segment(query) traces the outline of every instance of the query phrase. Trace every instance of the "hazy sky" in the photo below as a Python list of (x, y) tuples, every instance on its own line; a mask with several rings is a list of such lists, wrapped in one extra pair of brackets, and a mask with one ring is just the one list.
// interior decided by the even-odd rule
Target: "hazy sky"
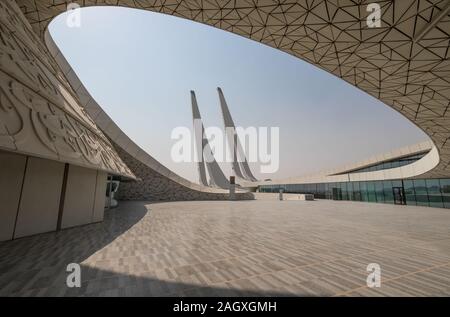
[[(427, 136), (397, 112), (351, 85), (295, 57), (233, 34), (194, 22), (166, 15), (131, 9), (106, 7), (81, 9), (81, 28), (67, 28), (65, 15), (59, 16), (49, 27), (56, 42), (90, 93), (119, 126), (141, 147), (171, 170), (193, 181), (198, 181), (196, 163), (176, 163), (171, 160), (170, 151), (175, 141), (170, 138), (173, 128), (180, 126), (192, 128), (190, 90), (195, 90), (205, 126), (223, 126), (216, 87), (222, 87), (236, 125), (244, 127), (280, 127), (280, 170), (274, 174), (260, 174), (258, 166), (252, 165), (255, 177), (272, 179), (303, 175), (353, 162), (403, 146), (427, 140)], [(231, 170), (227, 164), (222, 164), (226, 173)]]

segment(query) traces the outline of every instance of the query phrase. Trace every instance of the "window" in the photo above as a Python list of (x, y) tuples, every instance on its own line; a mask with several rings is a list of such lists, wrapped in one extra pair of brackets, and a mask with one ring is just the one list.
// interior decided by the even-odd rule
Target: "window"
[(353, 185), (353, 200), (356, 201), (361, 201), (360, 183), (361, 182), (354, 182)]
[(443, 204), (441, 191), (440, 184), (438, 179), (428, 179), (427, 178), (426, 183), (428, 194), (429, 203), (431, 207), (441, 207), (441, 209), (444, 205)]
[(324, 191), (325, 199), (330, 199), (329, 186), (330, 184), (329, 183), (325, 183), (324, 186)]
[(414, 162), (417, 161), (426, 155), (429, 152), (424, 152), (422, 153), (416, 154), (401, 158), (399, 158), (379, 163), (376, 164), (371, 166), (367, 166), (362, 168), (337, 174), (338, 175), (346, 174), (350, 173), (354, 173), (369, 172), (382, 170), (387, 169), (394, 168), (406, 165)]
[(351, 201), (355, 200), (354, 197), (354, 191), (353, 187), (355, 183), (353, 182), (348, 182), (347, 184), (348, 200), (352, 200)]
[(406, 180), (402, 183), (404, 183), (404, 189), (406, 201), (407, 206), (408, 205), (416, 205), (417, 203), (415, 193), (414, 185), (412, 180)]
[(333, 200), (342, 200), (342, 191), (339, 183), (335, 183), (333, 189), (332, 188), (333, 194)]
[(392, 182), (390, 181), (383, 181), (383, 188), (385, 203), (393, 204), (394, 203), (394, 199), (392, 186)]
[(321, 184), (317, 184), (316, 189), (317, 194), (317, 198), (323, 199), (326, 198), (326, 192), (325, 185), (327, 184), (322, 183)]
[(376, 201), (380, 203), (384, 203), (385, 202), (384, 195), (383, 182), (381, 181), (376, 181), (375, 183)]
[(318, 199), (348, 200), (357, 201), (385, 203), (394, 204), (394, 196), (393, 187), (403, 188), (405, 197), (406, 205), (414, 205), (445, 208), (450, 208), (450, 179), (418, 179), (416, 180), (396, 180), (357, 182), (325, 183), (303, 184), (271, 185), (264, 185), (259, 187), (259, 192), (267, 192), (278, 193), (281, 188), (287, 193), (312, 193)]
[(441, 191), (442, 195), (443, 204), (445, 208), (450, 208), (450, 179), (441, 179), (440, 182)]
[(371, 202), (376, 202), (377, 200), (376, 201), (375, 187), (375, 183), (373, 182), (367, 182), (368, 197), (368, 201)]
[(365, 182), (360, 182), (360, 187), (361, 201), (365, 201), (366, 202), (368, 201), (367, 188), (367, 183)]
[(347, 188), (347, 183), (343, 182), (345, 183), (340, 183), (340, 186), (342, 194), (342, 200), (349, 200)]
[[(403, 166), (402, 161), (394, 161), (392, 162), (391, 163), (391, 168), (396, 168), (402, 166)], [(403, 161), (407, 164), (404, 165), (411, 163), (412, 161), (407, 160), (409, 161)]]
[(413, 180), (416, 197), (416, 201), (418, 206), (429, 206), (428, 195), (425, 180)]
[(310, 190), (312, 194), (317, 194), (318, 190), (317, 189), (317, 184), (311, 184)]

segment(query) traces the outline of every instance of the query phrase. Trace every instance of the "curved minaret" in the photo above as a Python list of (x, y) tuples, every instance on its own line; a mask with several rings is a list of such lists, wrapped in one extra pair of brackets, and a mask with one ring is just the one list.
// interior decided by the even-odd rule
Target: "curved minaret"
[[(196, 120), (202, 120), (200, 115), (196, 98), (194, 91), (191, 91), (191, 99), (193, 119), (194, 132), (195, 144), (196, 158), (200, 158), (197, 163), (198, 167), (199, 179), (199, 183), (205, 186), (208, 186), (208, 184), (203, 156), (204, 140), (202, 137), (198, 137), (199, 135), (203, 135), (203, 125), (200, 126), (200, 132), (199, 129), (196, 125)], [(202, 140), (198, 143), (197, 140)]]
[[(223, 118), (226, 131), (231, 131), (231, 133), (227, 133), (228, 142), (233, 158), (232, 167), (236, 177), (249, 181), (258, 181), (253, 175), (248, 164), (244, 151), (237, 135), (235, 125), (232, 118), (222, 91), (220, 87), (217, 88), (218, 91), (222, 113)], [(242, 161), (237, 160), (238, 154)]]
[[(194, 127), (194, 134), (196, 147), (197, 157), (199, 159), (198, 166), (200, 181), (203, 185), (208, 185), (206, 178), (205, 163), (207, 168), (210, 179), (209, 186), (217, 187), (225, 189), (229, 189), (230, 184), (226, 177), (220, 168), (219, 164), (216, 161), (212, 153), (212, 151), (207, 138), (205, 138), (205, 133), (199, 110), (198, 105), (194, 91), (191, 91), (192, 111), (193, 115)], [(205, 161), (205, 152), (211, 159)]]

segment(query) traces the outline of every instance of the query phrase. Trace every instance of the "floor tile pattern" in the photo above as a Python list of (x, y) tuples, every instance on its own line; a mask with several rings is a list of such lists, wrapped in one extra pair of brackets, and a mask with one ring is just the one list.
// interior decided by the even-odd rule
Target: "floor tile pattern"
[[(107, 213), (105, 222), (16, 240), (0, 244), (0, 295), (5, 296), (236, 296), (244, 295), (267, 296), (274, 295), (299, 296), (450, 296), (450, 212), (444, 209), (347, 202), (319, 201), (262, 201), (181, 202), (159, 203), (127, 202)], [(81, 264), (82, 288), (66, 288), (66, 265), (73, 262)], [(368, 288), (366, 284), (368, 263), (378, 263), (381, 267), (381, 288)]]

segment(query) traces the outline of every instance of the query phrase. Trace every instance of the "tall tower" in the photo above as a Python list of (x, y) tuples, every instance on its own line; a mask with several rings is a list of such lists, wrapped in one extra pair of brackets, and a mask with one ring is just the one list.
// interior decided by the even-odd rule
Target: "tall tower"
[[(230, 147), (230, 150), (233, 154), (233, 158), (232, 167), (236, 177), (249, 181), (258, 181), (253, 175), (251, 171), (248, 163), (242, 146), (236, 131), (235, 125), (232, 118), (227, 104), (223, 93), (220, 87), (217, 88), (218, 91), (222, 113), (223, 118), (224, 122), (225, 130), (232, 133), (227, 133), (228, 143)], [(238, 154), (241, 159), (242, 160), (238, 160)]]
[[(199, 179), (199, 183), (205, 186), (208, 186), (208, 184), (203, 156), (203, 150), (206, 142), (203, 138), (203, 125), (201, 125), (201, 131), (197, 131), (200, 129), (196, 125), (196, 120), (200, 120), (201, 123), (201, 117), (199, 111), (195, 93), (194, 91), (191, 91), (191, 99), (193, 119), (194, 132), (195, 144), (196, 158), (200, 158), (197, 163), (198, 167)], [(198, 140), (202, 140), (199, 143)]]
[[(208, 187), (208, 183), (206, 179), (205, 163), (210, 179), (209, 186), (220, 187), (218, 188), (229, 189), (230, 185), (229, 182), (216, 161), (213, 154), (207, 138), (205, 138), (205, 133), (199, 110), (198, 105), (194, 91), (191, 91), (191, 97), (194, 126), (194, 133), (197, 156), (199, 159), (198, 166), (200, 183)], [(209, 159), (205, 160), (205, 153), (208, 158)]]

